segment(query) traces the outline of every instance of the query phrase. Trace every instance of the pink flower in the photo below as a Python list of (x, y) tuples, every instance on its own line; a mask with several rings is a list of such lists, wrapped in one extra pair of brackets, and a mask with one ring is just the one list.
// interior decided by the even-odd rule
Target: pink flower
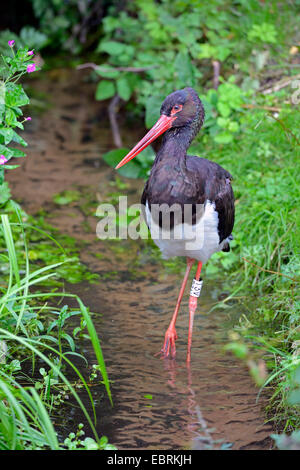
[(24, 117), (24, 120), (22, 121), (21, 122), (22, 125), (24, 122), (31, 121), (32, 119), (29, 115), (28, 117)]
[(0, 165), (2, 165), (6, 163), (8, 161), (4, 155), (0, 155)]
[(28, 73), (32, 73), (32, 72), (36, 71), (36, 66), (34, 62), (33, 64), (31, 64), (27, 66), (27, 71)]
[(34, 51), (32, 50), (30, 51), (28, 51), (27, 55), (31, 56), (34, 55)]
[(12, 47), (14, 46), (15, 42), (15, 40), (9, 40), (8, 43), (9, 46)]

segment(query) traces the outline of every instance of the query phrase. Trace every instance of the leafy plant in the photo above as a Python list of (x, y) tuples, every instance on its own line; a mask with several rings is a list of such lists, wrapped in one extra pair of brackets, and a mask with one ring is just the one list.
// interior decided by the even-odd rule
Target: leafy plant
[(256, 42), (257, 40), (263, 43), (276, 43), (277, 37), (277, 33), (275, 28), (274, 25), (269, 23), (264, 22), (260, 25), (254, 24), (251, 29), (248, 33), (248, 39), (251, 41)]
[(95, 25), (98, 25), (101, 20), (103, 12), (103, 0), (96, 0), (92, 2), (89, 0), (81, 0), (78, 4), (78, 0), (68, 0), (67, 2), (63, 0), (31, 0), (32, 5), (35, 17), (39, 20), (39, 31), (48, 38), (48, 46), (54, 48), (61, 48), (59, 50), (70, 51), (74, 54), (78, 54), (87, 43), (90, 44), (90, 36), (96, 33), (96, 29)]
[(18, 165), (7, 163), (10, 159), (24, 157), (25, 153), (17, 148), (11, 147), (12, 142), (27, 147), (26, 141), (17, 133), (16, 129), (24, 129), (24, 123), (31, 120), (30, 116), (23, 118), (23, 113), (22, 108), (29, 103), (29, 99), (22, 86), (16, 82), (25, 74), (34, 72), (37, 68), (33, 60), (33, 52), (26, 48), (20, 48), (15, 53), (14, 48), (15, 42), (12, 38), (9, 42), (9, 46), (11, 50), (11, 56), (2, 56), (2, 60), (3, 64), (0, 68), (0, 204), (5, 204), (10, 196), (8, 185), (4, 181), (4, 170), (17, 168)]
[[(81, 373), (69, 358), (70, 354), (78, 356), (75, 350), (75, 342), (77, 331), (73, 331), (73, 337), (65, 331), (65, 323), (71, 316), (80, 315), (84, 321), (79, 330), (86, 326), (96, 354), (98, 368), (111, 401), (110, 388), (100, 344), (88, 311), (80, 299), (75, 295), (57, 292), (37, 291), (32, 292), (32, 288), (43, 284), (48, 279), (57, 275), (55, 271), (62, 263), (31, 269), (23, 224), (21, 223), (24, 245), (25, 267), (19, 265), (12, 228), (7, 215), (2, 213), (0, 230), (5, 241), (7, 255), (1, 255), (2, 261), (8, 263), (8, 276), (1, 279), (0, 324), (1, 363), (0, 370), (0, 447), (9, 449), (38, 448), (60, 448), (51, 420), (50, 414), (68, 398), (68, 392), (75, 398), (89, 423), (95, 438), (85, 442), (84, 448), (90, 447), (93, 440), (99, 449), (105, 446), (98, 436), (93, 423), (74, 386), (63, 373), (66, 365), (72, 368), (88, 394), (95, 415), (94, 403), (87, 384)], [(23, 360), (31, 357), (33, 372), (35, 368), (36, 358), (46, 366), (40, 367), (41, 381), (35, 379), (35, 387), (31, 387), (27, 372), (28, 390), (19, 384), (20, 373), (23, 369)], [(48, 306), (49, 299), (63, 296), (76, 299), (80, 310), (70, 309), (66, 305), (59, 309)], [(50, 316), (58, 317), (47, 325)], [(20, 220), (20, 215), (15, 205)]]
[(35, 49), (40, 51), (42, 49), (47, 45), (48, 39), (46, 35), (32, 26), (27, 25), (22, 27), (18, 35), (9, 30), (5, 30), (0, 32), (0, 52), (4, 55), (10, 55), (10, 47), (7, 42), (14, 40), (16, 48), (28, 48), (31, 50)]
[[(148, 176), (150, 171), (151, 166), (155, 158), (155, 154), (151, 146), (149, 146), (140, 153), (135, 159), (131, 161), (126, 165), (120, 168), (119, 173), (123, 176), (131, 178), (144, 178)], [(102, 157), (110, 166), (115, 167), (120, 161), (129, 151), (131, 149), (125, 148), (121, 148), (112, 150), (102, 155)]]
[(68, 438), (65, 439), (64, 444), (69, 450), (117, 450), (116, 447), (108, 443), (106, 436), (101, 437), (99, 442), (95, 441), (93, 438), (87, 437), (83, 439), (85, 433), (83, 430), (83, 425), (84, 424), (80, 423), (77, 430), (76, 435), (74, 432), (69, 434)]

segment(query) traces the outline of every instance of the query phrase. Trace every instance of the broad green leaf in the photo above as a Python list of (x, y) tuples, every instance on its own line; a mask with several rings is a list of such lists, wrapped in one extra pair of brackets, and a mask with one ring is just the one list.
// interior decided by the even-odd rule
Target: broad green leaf
[(0, 186), (0, 204), (4, 204), (5, 203), (10, 199), (11, 195), (8, 183), (6, 182), (5, 182), (1, 185)]
[(4, 155), (7, 158), (11, 158), (13, 153), (12, 150), (4, 145), (0, 144), (0, 155)]
[(1, 143), (7, 145), (10, 143), (13, 138), (13, 133), (14, 133), (13, 129), (9, 128), (1, 127), (3, 128), (0, 128)]
[(228, 117), (230, 115), (231, 111), (230, 106), (227, 104), (221, 101), (220, 100), (217, 104), (217, 106), (218, 110), (223, 117)]
[(142, 152), (135, 157), (135, 161), (139, 162), (142, 168), (146, 168), (146, 169), (151, 167), (153, 162), (155, 158), (155, 153), (152, 146), (150, 144), (149, 146), (145, 148)]
[(10, 150), (11, 157), (18, 158), (27, 156), (26, 155), (26, 153), (18, 149), (12, 148), (8, 149)]
[(31, 26), (23, 26), (20, 32), (20, 38), (23, 44), (30, 49), (35, 48), (39, 50), (45, 46), (48, 42), (48, 39), (46, 35), (40, 31)]
[(215, 47), (208, 43), (203, 43), (205, 44), (201, 44), (201, 47), (199, 55), (198, 53), (198, 58), (201, 59), (212, 58), (216, 57), (217, 53), (217, 51)]
[(300, 403), (300, 388), (296, 388), (298, 389), (291, 390), (288, 395), (287, 400), (290, 405), (299, 405)]
[(95, 96), (97, 100), (104, 100), (112, 97), (115, 93), (115, 86), (113, 82), (111, 81), (106, 80), (102, 80), (98, 85), (96, 90), (96, 94)]
[(0, 138), (4, 144), (7, 145), (12, 141), (16, 142), (22, 145), (23, 146), (27, 146), (27, 144), (25, 140), (17, 134), (14, 130), (10, 128), (6, 128), (2, 127), (1, 129), (0, 127), (0, 136), (2, 136), (2, 139)]
[(248, 39), (251, 41), (255, 42), (260, 41), (264, 43), (276, 43), (277, 37), (277, 32), (274, 25), (270, 23), (263, 22), (262, 24), (254, 24), (251, 29), (248, 33)]
[(97, 52), (105, 52), (111, 55), (121, 55), (124, 50), (124, 46), (127, 47), (123, 44), (115, 41), (101, 41), (97, 49)]
[(176, 57), (174, 65), (175, 65), (175, 69), (176, 71), (181, 84), (180, 86), (194, 86), (194, 80), (193, 67), (189, 56), (188, 53), (183, 52), (179, 52)]
[(230, 49), (227, 47), (221, 46), (217, 48), (217, 53), (216, 58), (222, 62), (224, 62), (226, 59), (231, 53), (231, 49)]
[(7, 164), (3, 165), (3, 168), (6, 169), (14, 169), (19, 167), (21, 165), (10, 165)]
[[(126, 148), (120, 148), (108, 152), (101, 156), (107, 164), (111, 165), (109, 166), (115, 167), (130, 150)], [(136, 161), (132, 160), (116, 171), (123, 176), (130, 178), (136, 178), (139, 176), (141, 169), (140, 165)]]
[(15, 107), (24, 106), (28, 104), (29, 103), (29, 99), (27, 95), (23, 89), (21, 85), (16, 84), (9, 82), (11, 83), (7, 83), (6, 87), (6, 91), (5, 95), (6, 105), (10, 107)]
[(53, 200), (56, 204), (61, 205), (65, 205), (75, 201), (78, 201), (80, 198), (80, 192), (75, 190), (66, 190), (61, 193), (57, 194), (53, 196)]
[(105, 78), (111, 78), (113, 79), (119, 77), (120, 73), (119, 71), (112, 67), (108, 65), (103, 64), (102, 66), (98, 66), (95, 68), (95, 72), (99, 75)]
[(6, 109), (5, 116), (5, 124), (9, 127), (18, 127), (18, 122), (17, 117), (13, 109), (9, 108), (10, 109)]
[(226, 344), (227, 345), (223, 348), (227, 351), (231, 351), (234, 355), (240, 359), (246, 359), (248, 353), (248, 349), (246, 345), (242, 343), (236, 342), (233, 342)]
[(239, 125), (236, 121), (232, 121), (229, 123), (228, 130), (232, 132), (237, 132), (239, 129)]
[(118, 95), (125, 101), (128, 101), (130, 98), (132, 92), (128, 81), (125, 77), (122, 77), (118, 79), (116, 83)]
[(233, 137), (232, 133), (225, 131), (218, 134), (214, 137), (215, 142), (219, 143), (220, 144), (227, 144), (233, 141)]
[(145, 123), (147, 128), (149, 128), (153, 126), (155, 122), (159, 119), (160, 115), (160, 111), (161, 105), (165, 97), (166, 96), (160, 95), (155, 95), (149, 97), (146, 102), (146, 110)]
[[(4, 121), (3, 120), (5, 109), (5, 105), (3, 104), (1, 104), (1, 94), (0, 96), (0, 122)], [(0, 92), (1, 93), (1, 89)]]

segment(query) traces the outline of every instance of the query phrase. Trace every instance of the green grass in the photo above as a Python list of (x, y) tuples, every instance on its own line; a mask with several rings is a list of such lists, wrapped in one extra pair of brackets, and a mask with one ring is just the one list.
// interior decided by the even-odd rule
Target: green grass
[[(45, 287), (48, 281), (58, 276), (57, 269), (68, 260), (40, 267), (31, 264), (28, 257), (28, 248), (26, 240), (26, 231), (22, 223), (22, 214), (17, 205), (12, 202), (18, 222), (11, 226), (9, 214), (2, 214), (0, 221), (1, 241), (1, 257), (3, 270), (0, 280), (2, 295), (0, 299), (0, 336), (1, 354), (0, 383), (0, 449), (31, 449), (48, 448), (52, 449), (75, 448), (111, 448), (106, 440), (100, 439), (95, 428), (96, 418), (94, 402), (86, 380), (81, 371), (72, 363), (72, 356), (80, 356), (85, 362), (85, 358), (76, 352), (77, 333), (86, 327), (95, 353), (97, 366), (107, 393), (112, 404), (109, 382), (99, 340), (92, 322), (90, 313), (78, 296)], [(51, 415), (55, 414), (57, 406), (63, 403), (61, 391), (70, 393), (77, 402), (91, 429), (94, 437), (81, 440), (82, 429), (75, 440), (70, 437), (66, 444), (59, 442), (53, 425)], [(74, 386), (67, 377), (66, 372), (67, 367), (73, 369), (89, 398), (94, 416), (90, 416)], [(38, 364), (45, 364), (39, 370), (44, 380), (28, 379), (28, 371), (22, 369), (25, 360), (31, 359), (31, 366), (33, 375)], [(72, 315), (81, 315), (81, 326), (73, 331), (73, 335), (65, 331), (65, 324)], [(67, 306), (55, 307), (58, 299), (73, 299), (77, 301), (78, 309), (72, 309)], [(18, 242), (14, 234), (14, 229), (20, 237)], [(23, 248), (21, 258), (21, 243)]]
[[(236, 219), (231, 254), (220, 253), (211, 260), (207, 269), (207, 275), (222, 277), (229, 288), (231, 293), (223, 303), (224, 308), (229, 308), (234, 300), (241, 303), (241, 312), (247, 312), (247, 317), (242, 318), (236, 329), (247, 344), (252, 348), (260, 347), (264, 352), (264, 358), (270, 375), (263, 386), (267, 387), (272, 398), (268, 407), (269, 415), (277, 428), (291, 431), (300, 427), (299, 399), (292, 407), (288, 399), (288, 391), (291, 386), (291, 377), (299, 363), (299, 338), (300, 300), (299, 296), (300, 266), (299, 252), (300, 224), (299, 220), (300, 192), (299, 144), (298, 140), (300, 119), (298, 108), (283, 104), (283, 109), (278, 118), (280, 122), (271, 118), (269, 113), (258, 110), (243, 112), (241, 133), (232, 144), (220, 147), (199, 141), (197, 153), (207, 158), (212, 158), (231, 172), (234, 178), (233, 185), (236, 198)], [(284, 361), (285, 367), (278, 367)]]

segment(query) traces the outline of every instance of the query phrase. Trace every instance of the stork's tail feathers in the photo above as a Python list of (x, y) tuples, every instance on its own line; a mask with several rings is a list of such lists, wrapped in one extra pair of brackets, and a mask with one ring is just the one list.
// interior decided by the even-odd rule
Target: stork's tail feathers
[(232, 234), (227, 238), (227, 242), (224, 246), (222, 250), (224, 252), (229, 252), (230, 250), (230, 243), (234, 238)]

